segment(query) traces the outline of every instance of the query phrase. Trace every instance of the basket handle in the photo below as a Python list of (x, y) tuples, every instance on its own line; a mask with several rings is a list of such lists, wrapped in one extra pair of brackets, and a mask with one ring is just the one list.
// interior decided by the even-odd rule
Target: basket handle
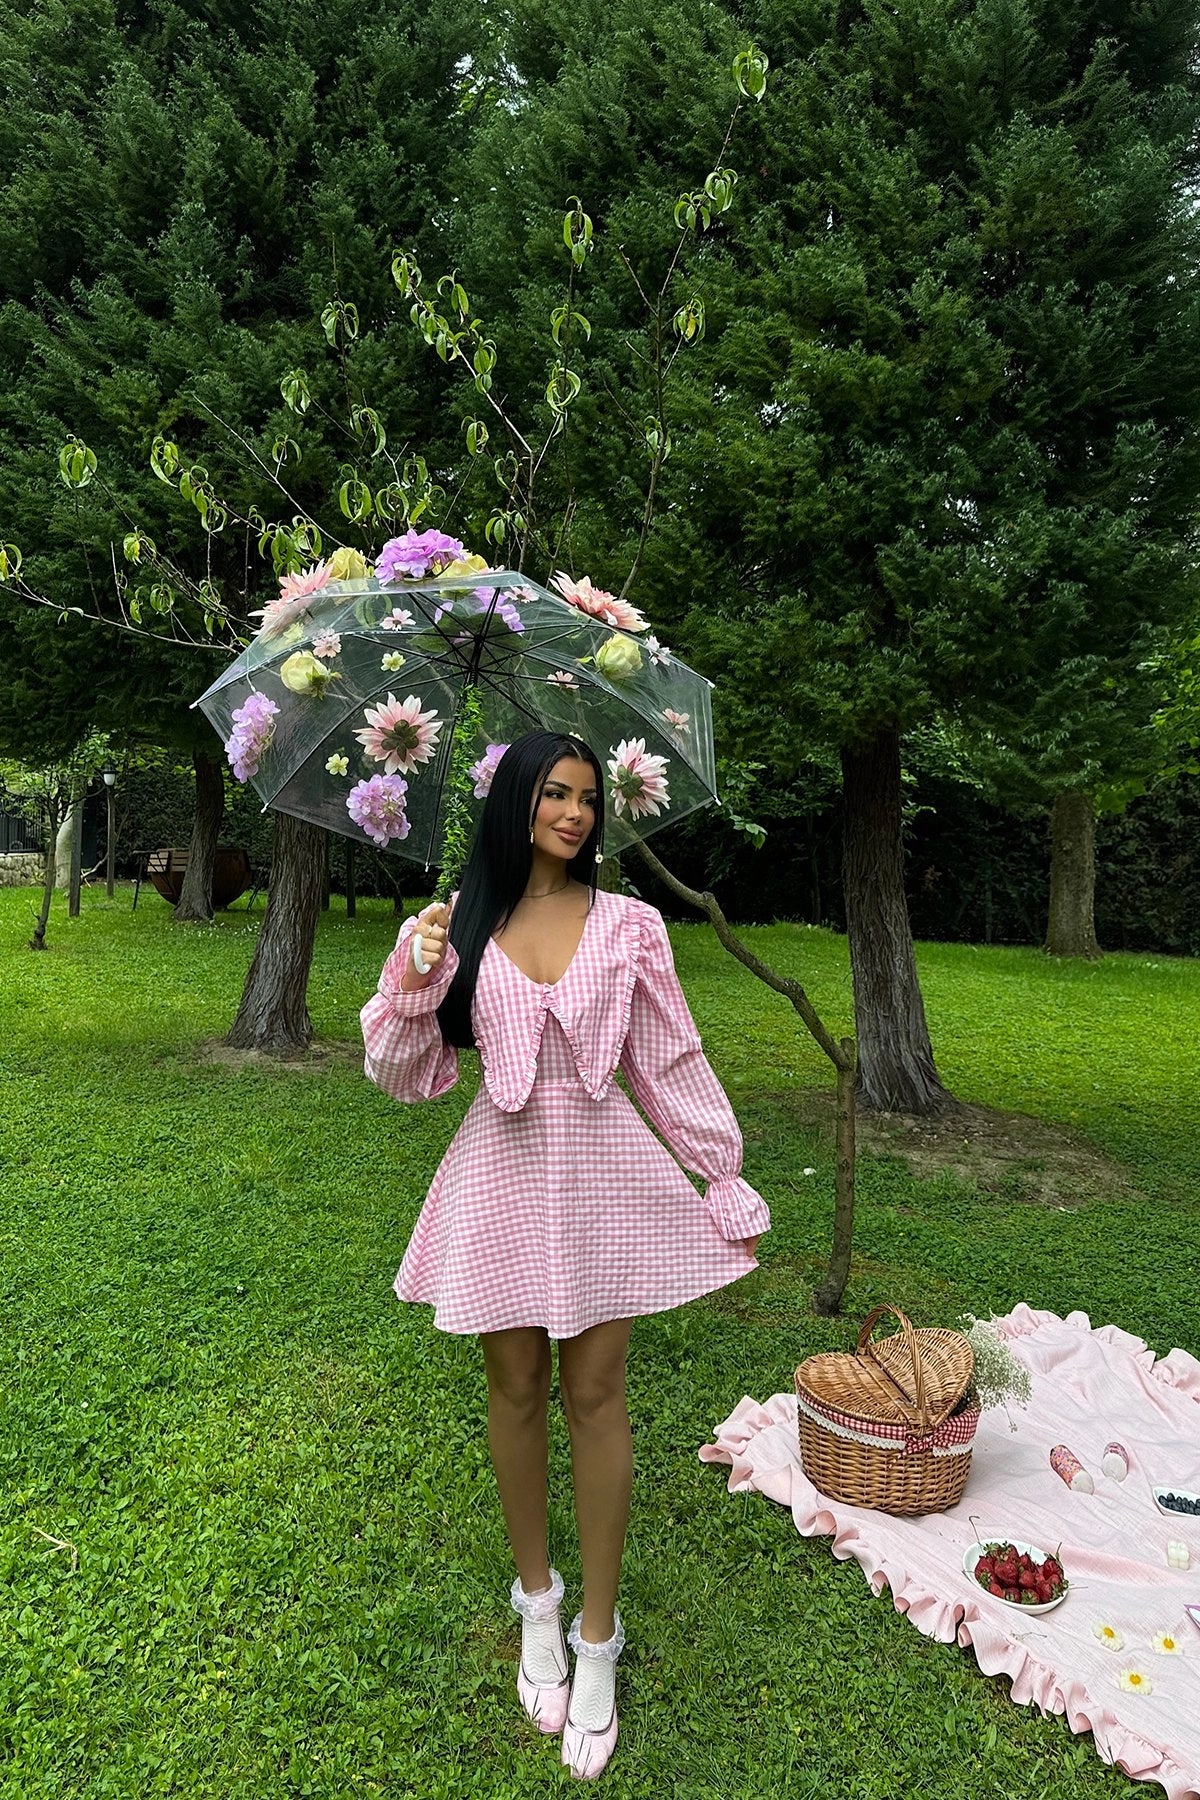
[[(885, 1302), (873, 1309), (862, 1323), (856, 1348), (856, 1354), (870, 1358), (875, 1369), (898, 1391), (898, 1385), (874, 1355), (871, 1339), (874, 1327), (885, 1314), (892, 1314), (900, 1321), (901, 1329), (912, 1363), (914, 1376), (913, 1406), (917, 1416), (917, 1424), (923, 1434), (930, 1429), (920, 1355), (913, 1327), (906, 1314), (900, 1308)], [(902, 1399), (908, 1404), (908, 1397), (901, 1392)]]

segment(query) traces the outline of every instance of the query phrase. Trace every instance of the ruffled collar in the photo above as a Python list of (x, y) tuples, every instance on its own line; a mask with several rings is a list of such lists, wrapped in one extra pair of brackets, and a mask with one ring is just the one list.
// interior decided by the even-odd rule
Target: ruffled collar
[(641, 908), (620, 895), (598, 891), (573, 958), (556, 984), (531, 981), (491, 939), (480, 962), (472, 1018), (488, 1094), (498, 1109), (513, 1113), (524, 1108), (536, 1075), (538, 1053), (547, 1015), (553, 1015), (568, 1041), (581, 1085), (594, 1100), (604, 1099), (616, 1072), (627, 1032), (642, 943)]

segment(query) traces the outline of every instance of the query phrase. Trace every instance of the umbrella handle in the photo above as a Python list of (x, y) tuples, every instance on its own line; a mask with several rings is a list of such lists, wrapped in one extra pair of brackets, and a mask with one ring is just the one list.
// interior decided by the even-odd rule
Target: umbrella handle
[(413, 936), (412, 943), (413, 963), (417, 972), (422, 975), (429, 973), (431, 965), (426, 964), (423, 955), (423, 943), (421, 934), (417, 931)]

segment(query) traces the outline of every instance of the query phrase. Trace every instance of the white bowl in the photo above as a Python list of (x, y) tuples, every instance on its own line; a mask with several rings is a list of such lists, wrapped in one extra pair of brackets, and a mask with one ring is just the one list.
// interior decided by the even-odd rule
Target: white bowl
[[(976, 1563), (988, 1550), (985, 1542), (976, 1542), (963, 1555), (963, 1570), (978, 1592), (1009, 1607), (1012, 1611), (1027, 1615), (1035, 1615), (1049, 1612), (1062, 1603), (1070, 1592), (1070, 1584), (1064, 1574), (1065, 1587), (1062, 1593), (1049, 1602), (1031, 1605), (1006, 1600), (999, 1596), (991, 1595), (977, 1580), (974, 1572)], [(1031, 1560), (1040, 1563), (1045, 1561), (1047, 1552), (1036, 1546), (1014, 1539), (997, 1540), (991, 1541), (1011, 1543), (1018, 1552), (1027, 1554)]]
[(1171, 1492), (1178, 1497), (1194, 1501), (1200, 1500), (1200, 1496), (1194, 1491), (1170, 1485), (1159, 1485), (1152, 1489), (1153, 1496), (1160, 1511), (1167, 1517), (1173, 1520), (1200, 1528), (1200, 1514), (1182, 1512), (1163, 1504), (1163, 1496)]

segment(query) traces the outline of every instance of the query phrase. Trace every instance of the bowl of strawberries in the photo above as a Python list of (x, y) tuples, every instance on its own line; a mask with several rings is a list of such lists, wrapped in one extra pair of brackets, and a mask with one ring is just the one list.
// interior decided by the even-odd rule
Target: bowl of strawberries
[(984, 1590), (1003, 1603), (1030, 1613), (1045, 1613), (1059, 1605), (1067, 1595), (1069, 1586), (1060, 1558), (1033, 1545), (1016, 1541), (975, 1542), (963, 1555), (963, 1572), (975, 1580)]

